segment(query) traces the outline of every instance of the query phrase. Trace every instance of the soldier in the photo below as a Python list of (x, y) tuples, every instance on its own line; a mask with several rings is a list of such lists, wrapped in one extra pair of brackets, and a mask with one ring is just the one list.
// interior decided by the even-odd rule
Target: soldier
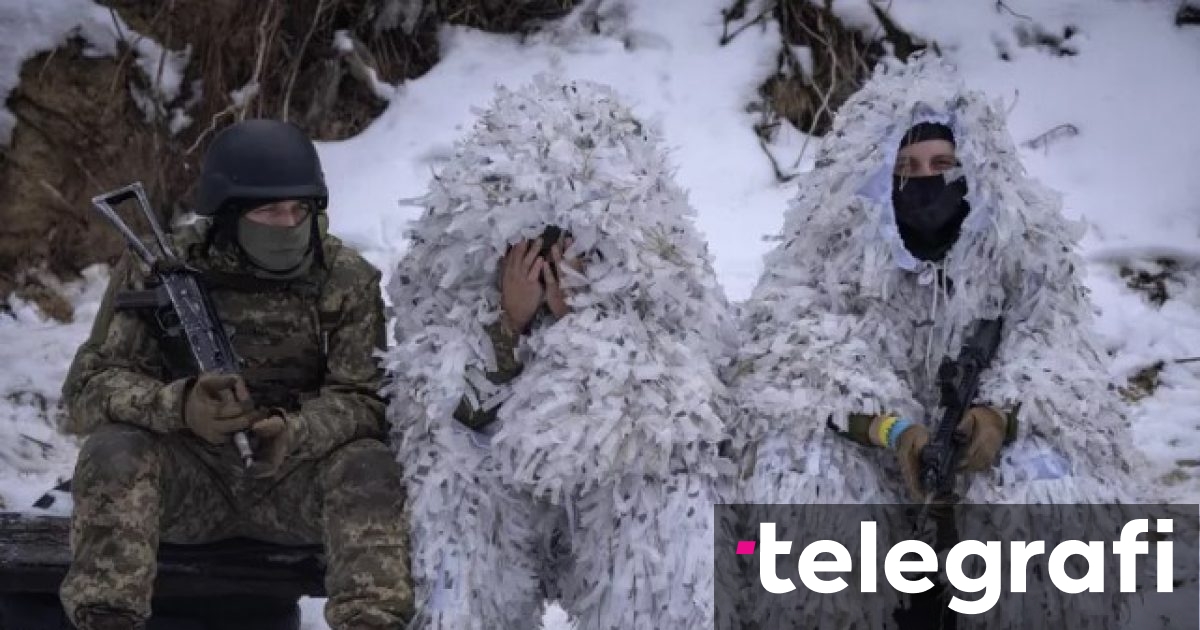
[(682, 191), (673, 183), (659, 140), (605, 86), (540, 77), (531, 87), (502, 91), (422, 200), (427, 212), (413, 227), (414, 245), (398, 266), (389, 289), (394, 304), (404, 304), (392, 357), (399, 460), (405, 462), (412, 510), (413, 566), (422, 629), (475, 630), (530, 628), (547, 596), (557, 596), (582, 630), (712, 628), (714, 503), (721, 503), (731, 469), (717, 447), (726, 434), (727, 395), (717, 369), (732, 356), (734, 326)]
[[(401, 628), (412, 615), (402, 480), (388, 446), (376, 353), (385, 347), (385, 322), (378, 270), (326, 232), (327, 191), (315, 147), (296, 126), (256, 119), (235, 124), (214, 139), (203, 164), (196, 211), (203, 219), (172, 237), (175, 251), (199, 271), (244, 368), (239, 375), (191, 374), (180, 339), (165, 333), (153, 313), (124, 309), (122, 294), (146, 286), (148, 275), (125, 257), (116, 267), (91, 334), (77, 354), (63, 389), (70, 432), (88, 436), (79, 455), (74, 478), (71, 538), (73, 562), (60, 591), (69, 618), (82, 630), (141, 629), (149, 616), (158, 542), (199, 543), (243, 536), (281, 544), (323, 544), (328, 558), (326, 619), (334, 629)], [(230, 436), (247, 429), (257, 443), (253, 467), (246, 470)]]
[[(736, 389), (744, 411), (739, 433), (752, 437), (742, 498), (748, 503), (818, 504), (881, 504), (928, 500), (917, 474), (940, 404), (937, 374), (943, 359), (953, 358), (981, 321), (1004, 318), (998, 354), (982, 376), (978, 395), (956, 428), (963, 436), (963, 502), (975, 504), (1128, 504), (1143, 496), (1135, 471), (1138, 460), (1089, 324), (1092, 308), (1077, 271), (1083, 266), (1074, 250), (1079, 233), (1062, 215), (1059, 199), (1025, 174), (998, 110), (979, 93), (967, 90), (943, 63), (927, 56), (900, 67), (885, 67), (842, 107), (812, 172), (806, 176), (786, 217), (780, 244), (766, 256), (764, 274), (746, 306), (746, 343)], [(788, 624), (809, 627), (891, 628), (895, 591), (849, 602), (853, 594), (797, 596), (794, 614), (781, 614)], [(1026, 609), (998, 607), (979, 619), (988, 628), (1030, 627), (1030, 610), (1049, 611), (1039, 621), (1095, 615), (1109, 624), (1117, 615), (1060, 594), (1061, 600), (1029, 601)], [(880, 525), (881, 547), (907, 537), (912, 524)], [(798, 531), (846, 525), (820, 521), (821, 510), (808, 511)], [(1087, 508), (1063, 505), (1063, 524), (1089, 519)], [(1037, 538), (1025, 521), (1012, 520), (1011, 541)]]

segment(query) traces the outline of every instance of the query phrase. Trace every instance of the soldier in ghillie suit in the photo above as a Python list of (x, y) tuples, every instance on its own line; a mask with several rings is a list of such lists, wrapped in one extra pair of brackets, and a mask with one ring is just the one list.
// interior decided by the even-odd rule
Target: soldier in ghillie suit
[[(1025, 173), (1003, 122), (1003, 110), (961, 84), (951, 68), (932, 56), (884, 66), (840, 110), (812, 172), (803, 177), (777, 245), (766, 257), (763, 275), (745, 307), (745, 336), (736, 389), (742, 407), (738, 433), (750, 440), (741, 499), (750, 504), (898, 504), (929, 499), (917, 475), (941, 405), (936, 373), (945, 358), (953, 359), (982, 321), (1004, 318), (998, 352), (981, 377), (978, 394), (956, 428), (965, 439), (959, 494), (967, 505), (1058, 503), (1059, 525), (1073, 525), (1097, 513), (1082, 504), (1129, 504), (1143, 498), (1138, 461), (1118, 400), (1110, 389), (1101, 351), (1090, 325), (1092, 307), (1078, 273), (1083, 265), (1075, 250), (1080, 231), (1062, 215), (1060, 199)], [(895, 590), (862, 597), (848, 591), (837, 595), (797, 594), (795, 610), (771, 621), (797, 627), (890, 628), (899, 601)], [(1070, 595), (1044, 590), (1045, 599), (1026, 597), (1022, 606), (1000, 606), (969, 621), (986, 628), (1027, 628), (1087, 617), (1089, 628), (1110, 627), (1118, 611), (1086, 605)], [(796, 531), (815, 532), (847, 528), (820, 509), (806, 511)], [(1032, 540), (1057, 533), (1033, 530), (1024, 513), (1008, 522), (1008, 540)], [(897, 521), (878, 524), (882, 549), (907, 538), (914, 524)], [(989, 539), (963, 523), (962, 538)]]
[[(385, 347), (385, 319), (377, 269), (325, 231), (327, 193), (316, 149), (297, 127), (275, 121), (257, 120), (238, 123), (215, 138), (204, 162), (196, 210), (202, 219), (172, 237), (175, 252), (199, 271), (242, 364), (240, 375), (192, 374), (181, 339), (165, 333), (154, 313), (122, 308), (152, 277), (125, 257), (116, 268), (89, 339), (79, 350), (63, 389), (71, 433), (88, 435), (79, 455), (73, 483), (72, 566), (60, 590), (70, 620), (84, 630), (141, 629), (149, 616), (158, 542), (201, 543), (242, 536), (282, 544), (323, 544), (328, 558), (326, 618), (334, 629), (400, 628), (410, 619), (412, 606), (401, 475), (386, 443), (385, 402), (379, 394), (382, 374), (375, 353)], [(253, 465), (247, 470), (230, 436), (247, 430), (255, 444)]]
[(426, 211), (413, 227), (413, 245), (392, 276), (392, 303), (403, 306), (389, 363), (399, 460), (404, 463), (412, 513), (413, 567), (421, 628), (488, 630), (533, 628), (550, 585), (581, 630), (712, 628), (714, 503), (721, 503), (732, 469), (720, 452), (729, 402), (718, 372), (735, 351), (733, 322), (683, 193), (674, 183), (659, 139), (606, 86), (541, 78), (520, 90), (502, 90), (421, 201)]

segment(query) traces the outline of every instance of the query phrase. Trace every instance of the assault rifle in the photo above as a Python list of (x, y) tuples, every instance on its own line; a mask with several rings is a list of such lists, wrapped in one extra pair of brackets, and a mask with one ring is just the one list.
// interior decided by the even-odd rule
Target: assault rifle
[(937, 375), (943, 415), (929, 444), (921, 452), (920, 482), (927, 497), (917, 517), (914, 533), (922, 532), (934, 502), (944, 503), (953, 501), (956, 482), (956, 470), (966, 438), (957, 431), (958, 426), (976, 398), (981, 374), (992, 362), (1002, 339), (1003, 317), (981, 322), (961, 350), (956, 360), (942, 362)]
[[(155, 302), (165, 306), (169, 305), (189, 349), (195, 368), (201, 373), (237, 374), (240, 363), (227, 336), (209, 296), (198, 279), (199, 272), (187, 265), (173, 253), (151, 207), (141, 182), (135, 182), (129, 185), (94, 197), (91, 203), (124, 236), (133, 252), (145, 263), (161, 282), (155, 290)], [(114, 206), (135, 198), (153, 231), (161, 256), (151, 251), (114, 210)], [(247, 469), (253, 464), (253, 453), (246, 433), (242, 431), (234, 434), (234, 441)]]

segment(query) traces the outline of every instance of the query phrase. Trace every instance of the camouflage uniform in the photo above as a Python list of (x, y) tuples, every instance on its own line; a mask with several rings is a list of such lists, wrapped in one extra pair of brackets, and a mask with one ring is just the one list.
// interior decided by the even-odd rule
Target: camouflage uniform
[(90, 435), (80, 453), (73, 485), (75, 507), (71, 529), (72, 565), (60, 592), (71, 621), (85, 628), (96, 610), (120, 611), (139, 621), (149, 616), (158, 542), (201, 543), (239, 535), (282, 544), (324, 544), (328, 560), (326, 617), (333, 628), (399, 628), (411, 617), (412, 605), (406, 530), (403, 518), (404, 491), (394, 457), (384, 442), (384, 401), (378, 396), (381, 374), (374, 353), (386, 345), (379, 272), (332, 236), (323, 238), (324, 266), (315, 263), (306, 275), (287, 283), (258, 280), (245, 273), (237, 254), (222, 247), (204, 248), (199, 231), (191, 230), (179, 236), (174, 247), (202, 272), (218, 312), (243, 365), (242, 374), (257, 406), (280, 408), (300, 420), (293, 449), (275, 475), (257, 479), (245, 473), (234, 445), (212, 446), (186, 430), (181, 409), (191, 378), (179, 337), (164, 336), (151, 313), (117, 309), (117, 290), (143, 287), (145, 279), (126, 259), (116, 268), (90, 337), (79, 350), (65, 384), (63, 399), (69, 407), (68, 432)]
[[(517, 358), (516, 349), (519, 343), (519, 336), (510, 334), (505, 330), (499, 320), (485, 328), (492, 343), (497, 363), (497, 371), (485, 373), (486, 378), (495, 385), (502, 385), (511, 381), (521, 374), (522, 366)], [(477, 431), (496, 421), (500, 406), (495, 406), (485, 409), (479, 408), (473, 405), (470, 397), (464, 394), (455, 410), (454, 418), (473, 430)], [(539, 311), (538, 319), (534, 320), (535, 326), (542, 315)], [(475, 398), (480, 395), (475, 391)]]

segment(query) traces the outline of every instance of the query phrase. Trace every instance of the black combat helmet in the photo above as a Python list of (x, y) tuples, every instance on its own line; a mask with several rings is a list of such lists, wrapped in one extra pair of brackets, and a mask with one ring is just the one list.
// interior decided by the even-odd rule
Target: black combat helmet
[(317, 210), (324, 210), (328, 200), (328, 193), (316, 148), (304, 132), (293, 124), (275, 120), (255, 119), (235, 123), (221, 132), (212, 142), (206, 154), (196, 196), (195, 213), (211, 217), (227, 210), (243, 210), (253, 206), (286, 199), (309, 199)]

